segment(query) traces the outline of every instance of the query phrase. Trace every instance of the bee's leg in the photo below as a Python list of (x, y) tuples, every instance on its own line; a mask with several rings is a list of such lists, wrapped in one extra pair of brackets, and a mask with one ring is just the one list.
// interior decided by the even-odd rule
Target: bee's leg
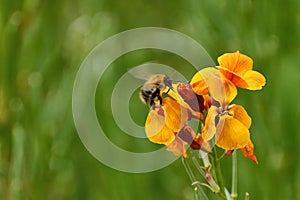
[(162, 104), (162, 98), (163, 97), (159, 96), (157, 97), (160, 103), (161, 106)]
[(150, 99), (150, 104), (152, 107), (155, 103), (153, 99)]
[(167, 95), (170, 90), (170, 87), (169, 87), (166, 93)]

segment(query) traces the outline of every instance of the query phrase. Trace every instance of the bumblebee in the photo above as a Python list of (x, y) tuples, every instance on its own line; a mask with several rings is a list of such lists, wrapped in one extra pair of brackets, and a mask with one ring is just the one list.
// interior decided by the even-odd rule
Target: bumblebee
[(140, 92), (140, 98), (144, 103), (149, 105), (152, 106), (156, 103), (155, 102), (159, 100), (161, 106), (162, 103), (162, 100), (161, 91), (165, 91), (163, 90), (168, 89), (165, 93), (167, 94), (172, 87), (172, 81), (168, 76), (161, 74), (154, 74), (156, 75), (152, 75), (145, 84), (141, 87)]

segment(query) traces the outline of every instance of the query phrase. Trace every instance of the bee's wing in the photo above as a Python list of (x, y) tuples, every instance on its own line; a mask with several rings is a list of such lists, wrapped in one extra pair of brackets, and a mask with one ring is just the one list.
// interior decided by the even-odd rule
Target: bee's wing
[(143, 70), (139, 70), (135, 68), (131, 68), (133, 69), (129, 69), (128, 72), (134, 77), (141, 80), (147, 80), (153, 75), (148, 73), (147, 73)]
[(148, 62), (132, 68), (127, 71), (134, 77), (138, 79), (144, 80), (148, 80), (152, 75), (157, 74), (161, 74), (169, 76), (171, 80), (174, 80), (183, 82), (187, 82), (186, 78), (181, 74), (175, 70), (171, 67), (163, 64), (152, 62)]
[(158, 63), (146, 63), (139, 65), (132, 68), (128, 69), (128, 72), (134, 77), (141, 80), (148, 80), (152, 75), (156, 74), (155, 69), (153, 69), (154, 64), (158, 65), (156, 64)]

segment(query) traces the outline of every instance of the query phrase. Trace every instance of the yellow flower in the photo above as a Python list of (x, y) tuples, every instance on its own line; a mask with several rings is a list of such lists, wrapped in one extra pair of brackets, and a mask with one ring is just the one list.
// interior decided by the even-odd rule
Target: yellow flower
[(266, 80), (264, 76), (258, 72), (252, 70), (253, 64), (253, 60), (249, 57), (243, 54), (239, 53), (239, 51), (238, 51), (234, 53), (226, 53), (219, 57), (218, 58), (219, 66), (217, 66), (218, 70), (230, 81), (236, 86), (238, 87), (247, 89), (252, 90), (260, 90), (266, 84)]
[[(218, 58), (219, 66), (217, 66), (218, 71), (211, 67), (205, 68), (196, 73), (190, 82), (190, 84), (197, 95), (205, 95), (212, 92), (216, 91), (219, 93), (211, 94), (215, 99), (220, 102), (221, 100), (228, 104), (236, 97), (237, 93), (236, 87), (244, 88), (251, 90), (260, 90), (266, 84), (266, 80), (264, 76), (258, 72), (252, 70), (253, 66), (253, 60), (249, 57), (238, 52), (233, 53), (226, 53)], [(215, 87), (221, 87), (216, 89)]]
[[(163, 144), (169, 147), (167, 150), (172, 151), (175, 155), (182, 156), (180, 155), (186, 156), (186, 151), (185, 147), (187, 142), (177, 136), (180, 131), (186, 124), (189, 118), (189, 113), (187, 109), (179, 104), (176, 100), (171, 98), (167, 97), (162, 99), (162, 105), (157, 105), (152, 108), (147, 116), (145, 128), (146, 134), (149, 140), (154, 143)], [(192, 138), (196, 136), (191, 136)]]
[(188, 111), (183, 107), (176, 101), (169, 98), (163, 98), (162, 106), (157, 108), (151, 109), (146, 120), (145, 130), (146, 134), (150, 141), (155, 143), (169, 145), (175, 138), (175, 134), (180, 131), (181, 128), (185, 125), (188, 120)]
[(248, 143), (250, 139), (250, 135), (249, 130), (251, 123), (251, 119), (245, 110), (242, 106), (233, 104), (229, 106), (223, 110), (217, 107), (213, 106), (209, 109), (205, 122), (205, 125), (202, 131), (202, 137), (206, 140), (211, 140), (215, 135), (215, 144), (221, 148), (228, 150), (232, 150), (241, 148), (245, 147)]
[[(187, 121), (192, 117), (194, 117), (193, 113), (199, 113), (194, 111), (192, 112), (190, 107), (185, 103), (181, 101), (176, 101), (175, 99), (168, 97), (162, 98), (162, 105), (156, 104), (150, 111), (147, 117), (146, 122), (145, 128), (146, 134), (149, 140), (154, 143), (163, 144), (167, 146), (167, 150), (172, 152), (178, 156), (187, 156), (186, 151), (186, 145), (188, 145), (193, 149), (200, 149), (203, 142), (199, 136), (196, 136), (196, 133), (187, 125)], [(181, 98), (178, 95), (177, 98)], [(195, 116), (198, 118), (200, 116)]]

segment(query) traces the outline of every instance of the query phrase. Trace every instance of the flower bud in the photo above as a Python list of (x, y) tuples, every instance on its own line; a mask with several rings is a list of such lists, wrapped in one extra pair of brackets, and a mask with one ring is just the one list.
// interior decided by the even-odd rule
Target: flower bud
[(178, 83), (177, 90), (178, 93), (182, 98), (194, 111), (199, 112), (203, 112), (205, 108), (204, 104), (204, 100), (203, 96), (199, 95), (198, 95), (195, 93), (194, 92), (189, 84)]

